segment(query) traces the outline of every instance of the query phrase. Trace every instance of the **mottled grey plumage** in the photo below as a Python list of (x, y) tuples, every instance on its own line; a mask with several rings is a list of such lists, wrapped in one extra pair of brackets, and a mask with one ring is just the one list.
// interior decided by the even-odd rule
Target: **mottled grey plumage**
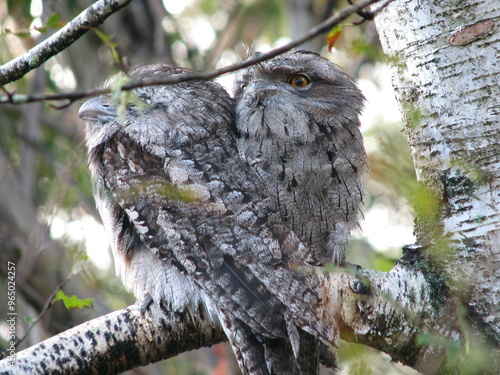
[(342, 264), (345, 260), (346, 247), (350, 232), (357, 225), (361, 215), (364, 192), (364, 179), (367, 172), (367, 159), (360, 131), (359, 115), (363, 107), (363, 96), (352, 80), (326, 59), (312, 52), (298, 51), (285, 54), (247, 69), (238, 77), (235, 95), (236, 107), (236, 122), (239, 150), (243, 157), (266, 182), (268, 194), (275, 199), (280, 211), (282, 220), (299, 238), (310, 251), (309, 263), (318, 265), (327, 263)]
[[(327, 344), (336, 338), (335, 323), (325, 316), (319, 281), (303, 263), (308, 254), (296, 236), (282, 224), (273, 201), (266, 196), (262, 181), (239, 156), (234, 135), (230, 129), (233, 122), (232, 100), (218, 84), (207, 82), (187, 82), (174, 85), (139, 88), (133, 91), (147, 105), (142, 111), (133, 104), (126, 106), (124, 119), (118, 119), (115, 106), (108, 97), (93, 98), (82, 106), (79, 115), (85, 120), (89, 163), (94, 184), (96, 201), (112, 244), (117, 271), (125, 284), (139, 299), (152, 298), (155, 303), (163, 303), (175, 310), (196, 309), (201, 305), (214, 323), (222, 325), (244, 374), (300, 374), (296, 358), (299, 345), (299, 335), (312, 334)], [(163, 78), (176, 74), (183, 74), (187, 70), (161, 65), (137, 67), (129, 73), (138, 78)]]

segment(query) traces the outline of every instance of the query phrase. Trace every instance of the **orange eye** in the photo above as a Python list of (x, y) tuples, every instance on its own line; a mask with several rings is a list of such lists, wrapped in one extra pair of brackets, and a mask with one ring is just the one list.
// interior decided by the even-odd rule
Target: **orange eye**
[(300, 88), (306, 87), (310, 82), (310, 80), (306, 75), (302, 74), (295, 74), (297, 75), (293, 75), (290, 79), (289, 82), (292, 86)]

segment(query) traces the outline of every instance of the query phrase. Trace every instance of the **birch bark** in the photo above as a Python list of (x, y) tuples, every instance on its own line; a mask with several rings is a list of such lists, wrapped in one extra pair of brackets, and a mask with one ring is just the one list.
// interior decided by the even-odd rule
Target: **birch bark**
[(461, 313), (457, 312), (457, 319), (466, 321), (471, 340), (477, 339), (498, 349), (500, 341), (500, 93), (500, 5), (499, 0), (439, 1), (399, 0), (389, 5), (376, 19), (382, 45), (392, 64), (394, 89), (404, 117), (405, 127), (418, 177), (428, 198), (417, 200), (416, 232), (419, 243), (424, 246), (427, 257), (443, 277), (451, 291), (459, 298)]

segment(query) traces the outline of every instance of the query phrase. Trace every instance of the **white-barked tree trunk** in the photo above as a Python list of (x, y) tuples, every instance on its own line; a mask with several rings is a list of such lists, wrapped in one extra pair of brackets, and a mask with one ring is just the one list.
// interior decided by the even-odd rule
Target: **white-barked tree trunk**
[(442, 278), (448, 294), (456, 297), (456, 309), (454, 318), (461, 337), (457, 340), (463, 345), (497, 348), (489, 353), (497, 358), (500, 339), (500, 2), (496, 0), (471, 0), (467, 1), (445, 0), (396, 0), (377, 17), (376, 22), (383, 48), (391, 63), (394, 89), (404, 117), (405, 127), (422, 193), (416, 204), (418, 213), (416, 229), (419, 243), (428, 262)]

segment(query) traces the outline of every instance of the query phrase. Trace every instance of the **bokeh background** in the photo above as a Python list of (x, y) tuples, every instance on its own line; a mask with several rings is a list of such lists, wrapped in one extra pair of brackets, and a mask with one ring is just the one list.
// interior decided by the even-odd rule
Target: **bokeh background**
[[(134, 297), (126, 292), (116, 277), (108, 242), (95, 207), (83, 142), (83, 125), (77, 115), (80, 102), (59, 110), (46, 103), (25, 104), (19, 106), (0, 104), (0, 301), (7, 301), (7, 262), (16, 263), (16, 306), (18, 315), (17, 336), (22, 337), (50, 299), (51, 294), (66, 280), (63, 290), (66, 295), (93, 299), (93, 308), (67, 309), (62, 302), (53, 302), (17, 349), (25, 348), (75, 325), (134, 303)], [(133, 0), (131, 4), (110, 17), (97, 31), (92, 30), (64, 51), (18, 81), (7, 85), (6, 90), (24, 94), (66, 92), (95, 88), (123, 65), (166, 63), (189, 67), (198, 71), (206, 71), (241, 61), (253, 51), (266, 51), (290, 41), (348, 4), (346, 0), (172, 0)], [(320, 36), (300, 47), (321, 53), (355, 78), (367, 98), (362, 125), (371, 168), (365, 217), (360, 229), (353, 233), (347, 260), (365, 267), (385, 271), (391, 269), (400, 255), (402, 245), (413, 243), (411, 199), (415, 186), (415, 175), (398, 110), (391, 88), (389, 71), (380, 48), (374, 22), (366, 22), (360, 26), (344, 25), (339, 39), (329, 52), (325, 36)], [(0, 64), (4, 64), (45, 39), (91, 4), (91, 0), (0, 0)], [(157, 364), (134, 370), (129, 374), (238, 374), (228, 346), (221, 344), (214, 347), (197, 350)], [(340, 349), (341, 374), (415, 374), (413, 370), (391, 362), (389, 356), (359, 345), (342, 342)], [(8, 330), (6, 304), (0, 304), (0, 351), (6, 351)], [(231, 92), (233, 76), (219, 77), (220, 82)]]

